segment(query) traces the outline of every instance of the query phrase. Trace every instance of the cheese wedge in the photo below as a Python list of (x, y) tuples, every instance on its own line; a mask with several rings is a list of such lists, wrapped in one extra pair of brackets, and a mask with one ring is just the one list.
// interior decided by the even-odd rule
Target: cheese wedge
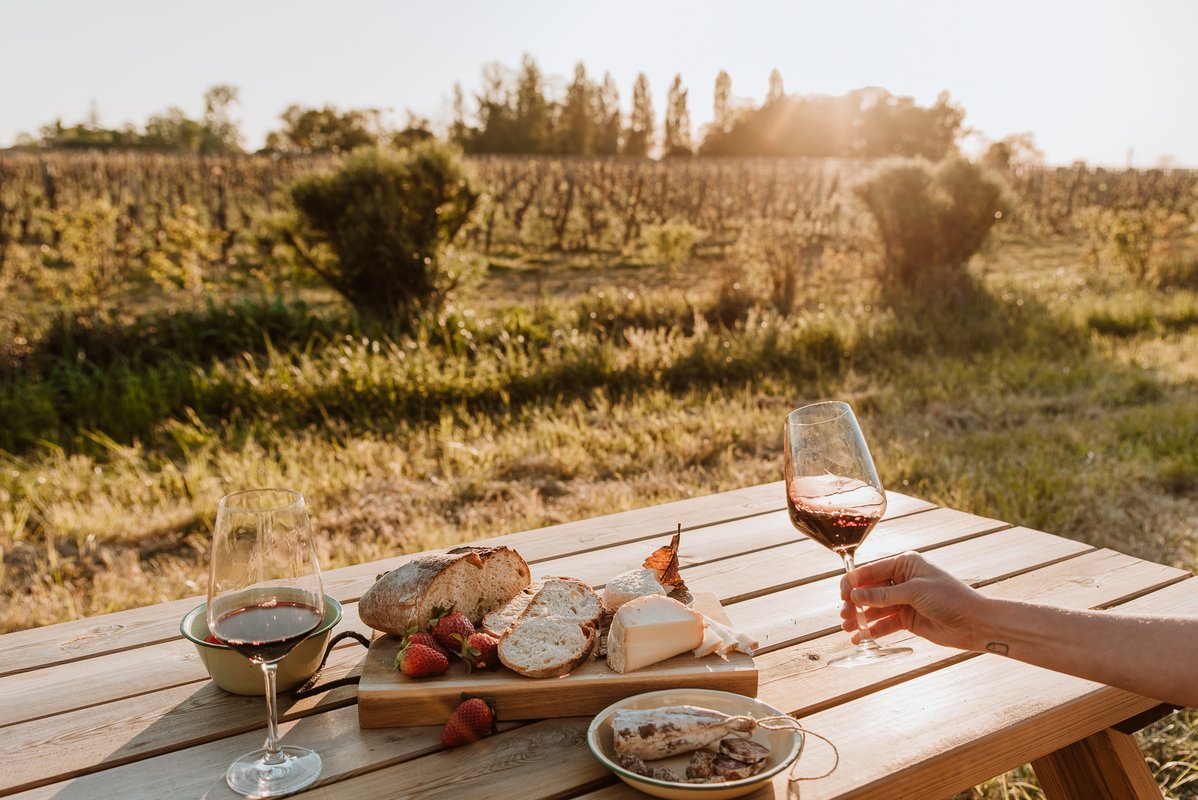
[(750, 656), (754, 655), (754, 651), (758, 646), (758, 642), (750, 636), (732, 629), (702, 614), (705, 634), (703, 642), (694, 651), (695, 657), (703, 657), (714, 653), (727, 661), (729, 653), (738, 650)]
[(671, 598), (661, 595), (650, 595), (631, 600), (621, 606), (613, 618), (607, 641), (607, 663), (616, 673), (627, 673), (696, 649), (704, 642), (705, 628), (702, 615)]
[(658, 579), (657, 570), (643, 568), (628, 571), (615, 576), (608, 581), (605, 587), (602, 602), (606, 610), (614, 613), (627, 602), (638, 597), (653, 595), (667, 595), (668, 591)]

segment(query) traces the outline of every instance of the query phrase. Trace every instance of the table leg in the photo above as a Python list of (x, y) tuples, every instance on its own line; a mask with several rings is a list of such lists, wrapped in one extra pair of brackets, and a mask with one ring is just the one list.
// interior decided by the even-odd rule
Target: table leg
[(1162, 795), (1137, 743), (1132, 736), (1112, 729), (1107, 729), (1031, 763), (1046, 797), (1052, 800), (1160, 800)]

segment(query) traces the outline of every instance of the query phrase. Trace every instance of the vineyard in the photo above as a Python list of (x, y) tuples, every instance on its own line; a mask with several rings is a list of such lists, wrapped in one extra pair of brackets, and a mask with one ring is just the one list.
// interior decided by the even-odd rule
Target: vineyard
[[(838, 235), (854, 224), (843, 210), (840, 188), (867, 167), (864, 163), (839, 160), (711, 159), (659, 162), (631, 159), (475, 157), (470, 162), (486, 190), (485, 206), (465, 233), (469, 243), (483, 252), (545, 253), (555, 251), (619, 252), (635, 244), (646, 226), (682, 221), (708, 234), (716, 244), (729, 241), (747, 225), (760, 220), (811, 221)], [(94, 232), (113, 258), (144, 259), (180, 219), (195, 220), (200, 240), (217, 242), (221, 261), (243, 251), (252, 253), (260, 222), (280, 206), (279, 191), (300, 172), (324, 165), (329, 157), (207, 156), (123, 153), (0, 153), (0, 255), (8, 259), (18, 247), (56, 247), (69, 228), (80, 223), (98, 203), (112, 210), (105, 218), (111, 230)], [(1018, 201), (1019, 214), (1007, 224), (1010, 231), (1034, 234), (1074, 232), (1081, 227), (1076, 212), (1085, 209), (1157, 209), (1167, 213), (1189, 213), (1195, 201), (1198, 173), (1187, 171), (1112, 171), (1082, 168), (1022, 168), (1005, 175)]]
[[(480, 201), (453, 247), (479, 268), (443, 305), (408, 328), (387, 328), (360, 316), (293, 257), (279, 231), (292, 210), (285, 187), (332, 159), (114, 153), (0, 152), (0, 610), (0, 630), (14, 630), (198, 593), (216, 500), (228, 490), (279, 483), (303, 490), (316, 514), (322, 565), (332, 567), (779, 478), (779, 419), (807, 398), (844, 397), (864, 419), (885, 485), (924, 498), (1193, 570), (1198, 561), (1198, 172), (1025, 167), (1005, 171), (1006, 212), (968, 268), (975, 287), (949, 305), (909, 307), (895, 300), (879, 269), (878, 236), (852, 190), (876, 165), (842, 160), (686, 159), (471, 157)], [(1193, 714), (1170, 717), (1141, 738), (1168, 796), (1183, 796), (1198, 780)]]

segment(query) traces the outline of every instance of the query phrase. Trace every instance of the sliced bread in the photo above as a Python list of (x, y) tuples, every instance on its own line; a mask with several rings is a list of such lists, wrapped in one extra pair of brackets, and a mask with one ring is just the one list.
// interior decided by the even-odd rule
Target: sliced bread
[[(556, 677), (567, 674), (582, 664), (592, 652), (598, 640), (602, 604), (600, 598), (588, 584), (575, 578), (552, 577), (541, 580), (540, 588), (533, 593), (523, 592), (499, 613), (488, 618), (493, 629), (503, 625), (497, 652), (501, 662), (518, 673), (530, 677)], [(523, 609), (517, 608), (528, 596)], [(514, 611), (515, 619), (507, 621)]]
[(482, 630), (498, 639), (509, 626), (521, 615), (537, 592), (544, 586), (543, 580), (536, 580), (519, 592), (504, 605), (484, 615), (481, 624)]
[(372, 628), (392, 634), (404, 634), (414, 627), (427, 625), (436, 608), (449, 608), (460, 611), (477, 624), (487, 612), (507, 602), (530, 583), (530, 571), (524, 559), (513, 549), (506, 547), (458, 547), (444, 553), (421, 556), (381, 576), (360, 598), (358, 607), (360, 619)]
[(552, 616), (537, 616), (523, 619), (508, 628), (499, 642), (498, 653), (501, 662), (515, 672), (530, 678), (548, 678), (564, 676), (581, 666), (590, 655), (598, 638), (597, 627), (570, 617)]
[(522, 616), (566, 616), (598, 626), (602, 610), (602, 603), (599, 597), (589, 585), (578, 579), (567, 577), (547, 577), (533, 582), (504, 605), (483, 617), (482, 629), (497, 638)]

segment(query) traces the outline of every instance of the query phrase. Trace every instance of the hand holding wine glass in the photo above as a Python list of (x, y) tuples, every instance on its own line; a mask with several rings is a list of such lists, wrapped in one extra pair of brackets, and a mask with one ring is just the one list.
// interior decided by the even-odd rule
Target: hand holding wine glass
[[(823, 402), (802, 407), (789, 413), (785, 425), (785, 478), (788, 510), (792, 524), (815, 541), (840, 555), (851, 581), (855, 570), (854, 555), (857, 549), (885, 512), (886, 497), (863, 435), (851, 407), (844, 402)], [(912, 652), (910, 648), (881, 648), (869, 635), (867, 625), (861, 610), (857, 609), (861, 638), (857, 653), (828, 662), (840, 666), (852, 666)]]
[(231, 788), (248, 797), (269, 797), (290, 793), (310, 784), (321, 772), (320, 756), (307, 748), (279, 745), (275, 682), (277, 662), (321, 624), (324, 605), (323, 588), (304, 498), (297, 492), (281, 489), (258, 489), (232, 493), (219, 501), (211, 558), (207, 613), (209, 630), (225, 644), (261, 666), (264, 675), (269, 728), (265, 747), (240, 758), (229, 767), (225, 777)]

